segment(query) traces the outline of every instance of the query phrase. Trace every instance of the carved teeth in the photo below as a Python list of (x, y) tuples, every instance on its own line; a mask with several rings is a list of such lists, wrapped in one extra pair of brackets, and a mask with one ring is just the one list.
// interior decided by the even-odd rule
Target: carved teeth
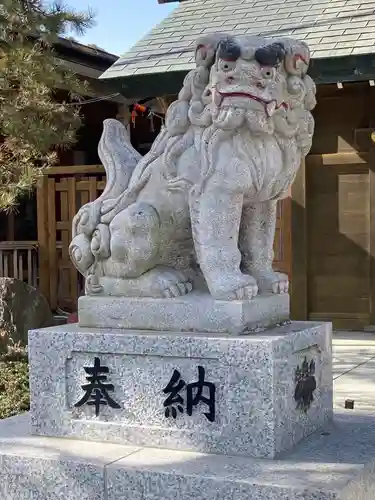
[(215, 89), (212, 90), (213, 100), (214, 104), (218, 107), (220, 106), (223, 100), (223, 96)]
[(272, 102), (267, 103), (266, 108), (266, 110), (268, 117), (272, 117), (276, 110), (276, 102), (274, 101), (270, 101)]

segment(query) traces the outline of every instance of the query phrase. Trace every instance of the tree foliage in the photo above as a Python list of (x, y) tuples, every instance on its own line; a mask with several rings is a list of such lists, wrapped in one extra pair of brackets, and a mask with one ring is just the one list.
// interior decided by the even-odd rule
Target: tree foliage
[[(54, 47), (59, 38), (72, 32), (82, 33), (93, 22), (91, 13), (78, 13), (59, 2), (48, 3), (41, 0), (0, 0), (0, 133), (1, 137), (0, 152), (0, 210), (6, 210), (15, 205), (20, 195), (32, 188), (45, 169), (53, 165), (57, 159), (56, 148), (69, 147), (74, 143), (75, 133), (81, 124), (78, 107), (73, 105), (86, 90), (86, 85), (67, 69), (57, 57)], [(68, 97), (64, 102), (57, 102), (56, 89), (63, 89)]]

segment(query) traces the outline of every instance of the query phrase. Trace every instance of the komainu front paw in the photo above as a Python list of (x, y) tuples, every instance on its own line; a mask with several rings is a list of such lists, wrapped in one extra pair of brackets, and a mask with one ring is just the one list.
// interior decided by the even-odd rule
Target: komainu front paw
[(271, 271), (264, 272), (252, 272), (252, 275), (256, 278), (258, 285), (260, 293), (266, 293), (283, 294), (288, 293), (289, 289), (289, 280), (287, 275), (282, 273)]
[(161, 296), (168, 298), (178, 297), (186, 294), (192, 291), (193, 286), (188, 277), (181, 271), (166, 267), (160, 267), (153, 268), (149, 273), (150, 278), (152, 281), (152, 288), (155, 289), (157, 288)]
[(212, 295), (219, 300), (250, 300), (255, 297), (258, 293), (258, 288), (256, 280), (252, 277), (247, 275), (242, 275), (238, 275), (240, 276), (230, 277), (224, 275), (221, 283), (219, 283), (216, 289), (212, 291)]

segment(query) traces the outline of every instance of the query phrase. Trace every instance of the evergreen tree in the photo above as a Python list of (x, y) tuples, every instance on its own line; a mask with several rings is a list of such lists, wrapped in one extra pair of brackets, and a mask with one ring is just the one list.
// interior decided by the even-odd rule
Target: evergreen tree
[[(41, 0), (0, 0), (0, 180), (0, 210), (6, 210), (14, 206), (21, 195), (32, 188), (45, 169), (53, 165), (57, 159), (56, 148), (71, 147), (75, 139), (75, 133), (81, 124), (78, 107), (72, 104), (86, 91), (86, 84), (65, 68), (61, 61), (57, 57), (53, 46), (59, 38), (74, 31), (79, 34), (91, 25), (92, 17), (90, 13), (78, 13), (59, 2), (45, 2)], [(64, 89), (68, 98), (63, 102), (57, 102), (56, 97), (56, 89)]]

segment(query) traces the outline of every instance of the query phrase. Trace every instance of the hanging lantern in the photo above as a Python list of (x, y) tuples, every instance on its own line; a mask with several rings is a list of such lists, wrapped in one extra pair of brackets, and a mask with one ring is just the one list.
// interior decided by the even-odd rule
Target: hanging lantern
[(154, 119), (155, 116), (159, 118), (163, 124), (164, 120), (163, 117), (153, 111), (152, 111), (151, 107), (145, 105), (145, 103), (153, 100), (153, 98), (148, 98), (136, 103), (132, 104), (129, 108), (131, 115), (131, 122), (135, 128), (136, 119), (138, 115), (147, 116), (150, 120), (150, 127), (152, 132), (155, 132)]

